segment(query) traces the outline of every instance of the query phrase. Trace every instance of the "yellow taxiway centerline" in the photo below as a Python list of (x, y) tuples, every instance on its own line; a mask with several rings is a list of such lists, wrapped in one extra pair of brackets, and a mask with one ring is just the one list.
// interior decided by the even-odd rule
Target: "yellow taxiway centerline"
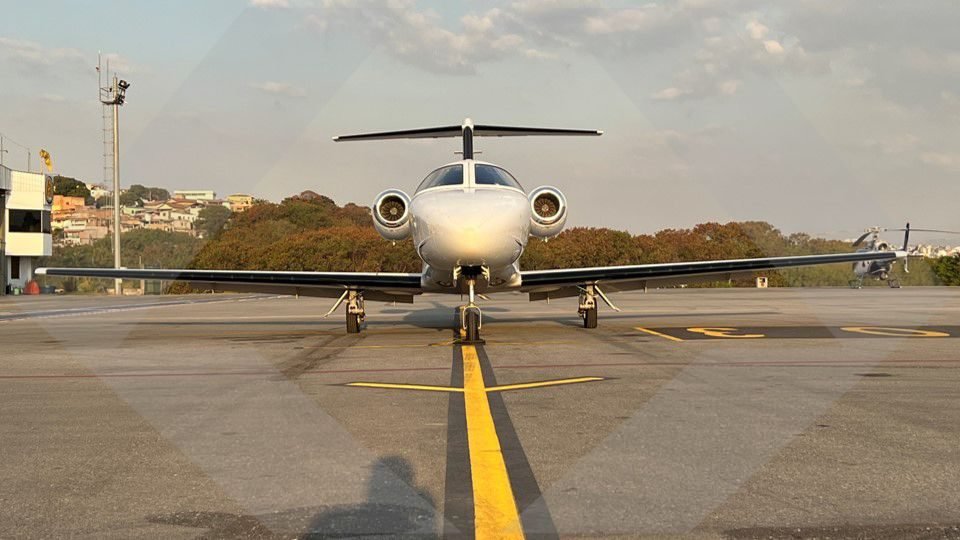
[(465, 409), (470, 463), (473, 488), (475, 531), (477, 539), (498, 538), (525, 538), (502, 451), (491, 411), (478, 355), (475, 347), (471, 345), (462, 345)]
[(599, 381), (604, 380), (602, 377), (580, 377), (573, 378), (523, 383), (504, 385), (491, 387), (486, 389), (487, 392), (494, 392), (514, 390), (547, 387), (570, 384)]
[(636, 330), (652, 335), (664, 338), (672, 341), (679, 342), (683, 342), (684, 340), (676, 337), (649, 329), (641, 327), (635, 327)]
[(346, 384), (346, 386), (371, 388), (392, 389), (415, 390), (429, 391), (446, 392), (463, 392), (462, 388), (449, 387), (445, 386), (424, 385), (412, 384), (390, 383), (364, 382), (352, 382)]

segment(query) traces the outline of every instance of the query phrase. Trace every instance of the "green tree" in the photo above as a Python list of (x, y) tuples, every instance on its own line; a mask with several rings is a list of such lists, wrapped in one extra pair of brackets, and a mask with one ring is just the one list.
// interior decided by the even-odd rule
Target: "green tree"
[(200, 210), (196, 224), (196, 228), (200, 231), (203, 238), (208, 239), (215, 238), (223, 229), (229, 220), (232, 212), (226, 207), (219, 205), (210, 205)]
[(71, 177), (57, 175), (53, 177), (54, 185), (54, 194), (71, 197), (83, 197), (85, 200), (85, 204), (93, 204), (93, 199), (88, 188), (83, 182)]
[(155, 187), (149, 187), (139, 184), (132, 184), (130, 188), (123, 192), (120, 197), (121, 206), (142, 206), (142, 202), (146, 200), (167, 200), (171, 198), (169, 191), (163, 188)]
[(934, 271), (942, 284), (947, 285), (960, 286), (960, 255), (939, 257), (933, 264)]

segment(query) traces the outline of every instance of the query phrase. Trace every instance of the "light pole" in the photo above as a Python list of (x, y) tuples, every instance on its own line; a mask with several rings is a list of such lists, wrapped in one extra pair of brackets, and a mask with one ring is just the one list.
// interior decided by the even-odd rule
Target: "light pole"
[[(126, 80), (120, 80), (114, 75), (111, 90), (106, 100), (100, 99), (103, 104), (113, 106), (113, 162), (114, 214), (114, 268), (118, 270), (121, 266), (120, 241), (121, 220), (120, 205), (119, 147), (119, 114), (120, 106), (124, 104), (126, 91), (130, 85)], [(122, 295), (122, 279), (115, 279), (115, 294), (118, 296)]]

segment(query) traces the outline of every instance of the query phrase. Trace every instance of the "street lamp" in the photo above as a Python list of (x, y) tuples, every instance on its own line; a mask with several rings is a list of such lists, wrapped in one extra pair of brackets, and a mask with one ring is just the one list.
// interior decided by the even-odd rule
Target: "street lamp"
[[(116, 269), (121, 268), (120, 245), (120, 231), (121, 227), (120, 210), (120, 187), (119, 164), (119, 108), (125, 103), (125, 94), (130, 85), (126, 80), (121, 80), (114, 76), (111, 91), (107, 94), (106, 99), (101, 99), (103, 105), (113, 105), (113, 163), (114, 205), (114, 264)], [(115, 279), (115, 294), (119, 297), (122, 293), (122, 279)]]

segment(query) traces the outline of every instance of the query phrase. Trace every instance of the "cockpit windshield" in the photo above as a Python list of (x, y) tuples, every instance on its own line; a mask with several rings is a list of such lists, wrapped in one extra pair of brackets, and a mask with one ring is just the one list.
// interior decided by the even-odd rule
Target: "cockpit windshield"
[(516, 188), (523, 190), (518, 181), (508, 172), (502, 168), (490, 165), (478, 164), (475, 167), (475, 183), (478, 185), (498, 185)]
[(430, 173), (421, 183), (417, 188), (417, 192), (434, 187), (461, 185), (464, 183), (463, 172), (463, 166), (459, 164), (440, 168)]

